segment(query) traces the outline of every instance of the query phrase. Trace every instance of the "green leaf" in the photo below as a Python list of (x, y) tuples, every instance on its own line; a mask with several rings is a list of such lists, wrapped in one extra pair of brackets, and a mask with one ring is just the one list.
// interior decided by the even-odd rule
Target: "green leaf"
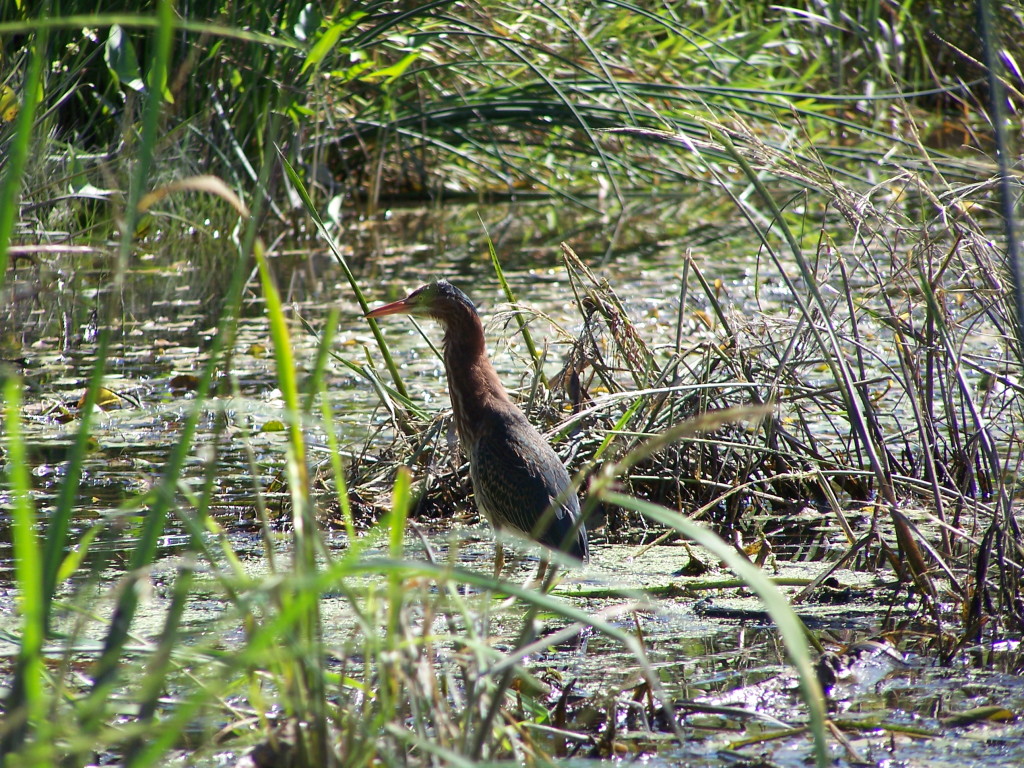
[(62, 561), (58, 571), (55, 583), (59, 585), (72, 576), (81, 566), (95, 537), (103, 528), (103, 524), (98, 524), (91, 527), (83, 536), (76, 547), (71, 549)]
[(420, 57), (418, 53), (413, 52), (407, 54), (398, 62), (392, 65), (360, 76), (361, 80), (370, 80), (385, 79), (392, 81), (400, 77), (411, 64)]
[(317, 6), (313, 3), (307, 3), (300, 12), (298, 18), (292, 29), (293, 33), (297, 39), (304, 42), (310, 38), (319, 26), (322, 20), (322, 16)]
[(116, 82), (121, 86), (142, 93), (147, 89), (143, 80), (134, 47), (121, 26), (114, 23), (110, 29), (104, 52), (104, 59)]
[(310, 50), (301, 72), (306, 72), (309, 68), (318, 66), (324, 58), (337, 44), (343, 34), (353, 28), (366, 14), (358, 11), (347, 16), (341, 22), (330, 25), (315, 41)]

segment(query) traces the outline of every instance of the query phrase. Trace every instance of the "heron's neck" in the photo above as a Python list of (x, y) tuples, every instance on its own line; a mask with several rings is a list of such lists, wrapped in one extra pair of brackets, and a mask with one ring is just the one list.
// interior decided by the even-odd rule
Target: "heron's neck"
[(458, 318), (458, 323), (449, 323), (444, 337), (444, 359), (448, 381), (448, 387), (460, 440), (465, 442), (475, 423), (495, 407), (509, 403), (510, 399), (486, 353), (484, 334), (480, 319), (475, 313)]

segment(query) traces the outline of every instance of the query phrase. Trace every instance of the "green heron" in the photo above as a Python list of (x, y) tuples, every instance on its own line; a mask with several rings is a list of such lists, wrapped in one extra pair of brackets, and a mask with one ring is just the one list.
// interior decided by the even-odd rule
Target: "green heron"
[[(462, 449), (468, 457), (473, 490), (479, 509), (497, 531), (508, 530), (584, 562), (588, 561), (588, 543), (578, 500), (565, 467), (556, 453), (509, 397), (487, 355), (482, 323), (472, 300), (448, 282), (443, 280), (423, 286), (403, 299), (371, 310), (366, 316), (371, 319), (393, 314), (408, 314), (435, 318), (444, 329), (443, 356), (456, 429)], [(505, 560), (500, 539), (495, 550), (495, 575), (499, 575)], [(547, 565), (543, 559), (537, 578), (542, 578)]]

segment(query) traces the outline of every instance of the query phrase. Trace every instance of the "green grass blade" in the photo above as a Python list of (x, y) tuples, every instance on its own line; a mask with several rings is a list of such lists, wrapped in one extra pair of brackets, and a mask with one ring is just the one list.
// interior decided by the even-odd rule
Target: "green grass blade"
[(45, 29), (35, 30), (36, 36), (22, 88), (24, 98), (15, 123), (13, 139), (7, 148), (6, 169), (0, 184), (0, 289), (2, 289), (6, 280), (10, 242), (19, 213), (18, 199), (30, 147), (32, 142), (35, 117), (40, 100), (42, 85), (42, 70), (47, 57), (47, 34)]
[[(300, 587), (287, 592), (286, 603), (301, 603), (307, 607), (300, 616), (290, 644), (300, 650), (289, 660), (296, 670), (285, 673), (283, 683), (287, 690), (289, 704), (299, 719), (310, 724), (310, 740), (306, 745), (314, 764), (327, 764), (331, 748), (327, 732), (326, 699), (319, 603), (320, 591), (307, 594), (318, 570), (317, 557), (328, 556), (318, 530), (313, 507), (294, 356), (280, 294), (273, 279), (261, 242), (257, 240), (254, 246), (274, 351), (278, 383), (284, 401), (288, 440), (285, 468), (293, 511), (293, 567)], [(306, 599), (297, 599), (300, 594)]]
[[(389, 536), (389, 556), (396, 561), (401, 560), (404, 552), (404, 537), (410, 504), (411, 472), (403, 466), (398, 473), (393, 487), (392, 502), (392, 509), (385, 522)], [(404, 604), (401, 575), (393, 572), (389, 578), (389, 640), (395, 643), (402, 633), (400, 625), (402, 610)]]
[(322, 427), (327, 439), (332, 474), (335, 480), (338, 503), (346, 533), (348, 546), (350, 550), (358, 545), (354, 521), (348, 495), (347, 485), (341, 458), (341, 449), (334, 426), (335, 422), (330, 402), (325, 388), (321, 387), (321, 411)]
[(326, 368), (327, 361), (331, 356), (334, 334), (337, 327), (340, 313), (337, 308), (331, 308), (324, 324), (324, 332), (318, 339), (317, 356), (311, 373), (305, 382), (306, 396), (302, 406), (303, 413), (308, 414), (312, 412), (316, 395), (322, 391), (322, 384)]
[(327, 359), (334, 354), (331, 349), (335, 330), (340, 312), (335, 308), (329, 312), (323, 335), (318, 340), (318, 352), (313, 372), (308, 384), (307, 398), (303, 408), (305, 413), (311, 412), (316, 394), (320, 395), (322, 427), (328, 443), (329, 459), (335, 480), (339, 507), (350, 547), (356, 545), (356, 535), (341, 458), (341, 451), (334, 425), (333, 415), (324, 380)]
[[(327, 243), (351, 288), (363, 314), (369, 312), (370, 308), (359, 283), (340, 250), (324, 224), (302, 181), (283, 153), (278, 154), (288, 177), (320, 234)], [(375, 320), (369, 318), (370, 327), (385, 364), (399, 393), (407, 398), (407, 392), (398, 369), (391, 355), (390, 350)]]
[(541, 356), (533, 340), (532, 335), (519, 307), (518, 301), (504, 274), (492, 240), (487, 235), (487, 243), (491, 261), (500, 284), (507, 301), (512, 305), (517, 324), (534, 364), (539, 365)]
[[(36, 528), (36, 517), (31, 495), (31, 486), (21, 425), (21, 384), (18, 378), (8, 375), (4, 387), (4, 417), (7, 481), (13, 500), (11, 531), (14, 554), (15, 579), (18, 589), (22, 631), (15, 672), (5, 708), (5, 726), (0, 752), (4, 753), (21, 744), (23, 738), (33, 729), (40, 738), (45, 728), (46, 699), (43, 686), (45, 671), (42, 658), (42, 649), (46, 631), (46, 614), (43, 587), (42, 561)], [(28, 764), (42, 766), (46, 763), (33, 761)]]
[[(158, 709), (160, 698), (168, 688), (168, 676), (173, 666), (172, 655), (181, 638), (181, 624), (188, 602), (195, 573), (193, 561), (186, 561), (178, 570), (172, 593), (171, 604), (168, 610), (156, 651), (149, 661), (142, 681), (139, 699), (139, 722), (152, 723)], [(140, 736), (129, 745), (124, 764), (131, 768), (148, 764), (136, 758), (145, 748), (145, 738)], [(163, 732), (166, 728), (166, 723), (161, 722), (156, 730)]]
[(169, 0), (159, 0), (156, 7), (157, 28), (154, 33), (152, 62), (147, 77), (147, 96), (143, 113), (140, 143), (135, 158), (134, 177), (128, 191), (115, 280), (119, 283), (123, 278), (133, 246), (135, 237), (135, 226), (139, 216), (138, 205), (149, 184), (154, 152), (157, 144), (159, 124), (164, 102), (176, 20), (173, 3)]
[(80, 486), (83, 463), (89, 450), (93, 415), (103, 379), (109, 342), (109, 331), (105, 329), (100, 334), (96, 352), (96, 358), (86, 391), (84, 403), (80, 409), (79, 426), (68, 462), (67, 469), (53, 513), (49, 515), (42, 561), (42, 591), (44, 622), (48, 628), (53, 595), (60, 581), (60, 571), (64, 565), (67, 546), (67, 538)]
[(288, 451), (286, 467), (293, 509), (297, 561), (301, 573), (313, 573), (316, 569), (315, 556), (320, 548), (309, 494), (310, 486), (306, 459), (307, 455), (302, 425), (302, 416), (294, 356), (280, 294), (273, 279), (261, 243), (256, 242), (255, 254), (260, 274), (275, 359), (278, 383), (284, 403), (288, 438)]

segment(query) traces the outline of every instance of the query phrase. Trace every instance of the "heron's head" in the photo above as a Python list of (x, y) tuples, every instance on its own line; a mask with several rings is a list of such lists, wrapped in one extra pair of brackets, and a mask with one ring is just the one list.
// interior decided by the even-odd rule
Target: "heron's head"
[(446, 280), (440, 280), (425, 285), (415, 290), (405, 298), (379, 307), (367, 313), (364, 317), (375, 318), (395, 314), (406, 314), (432, 317), (447, 325), (460, 316), (465, 316), (466, 312), (476, 316), (476, 310), (471, 300), (460, 290)]

